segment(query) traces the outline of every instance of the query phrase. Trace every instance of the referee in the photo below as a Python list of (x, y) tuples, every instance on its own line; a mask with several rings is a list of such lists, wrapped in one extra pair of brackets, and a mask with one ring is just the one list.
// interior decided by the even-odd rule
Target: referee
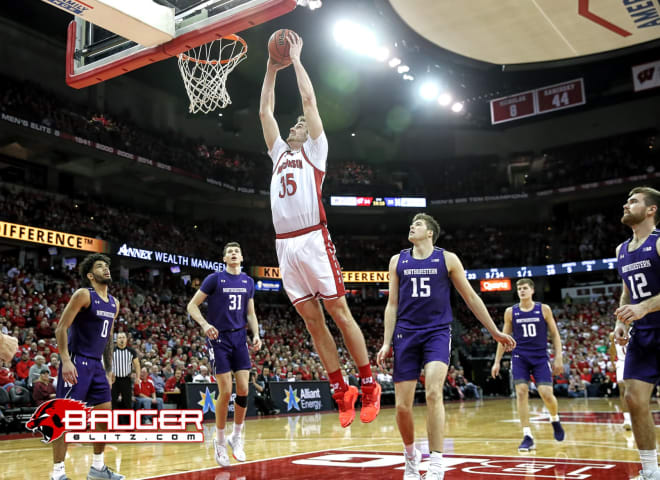
[(112, 372), (115, 378), (112, 388), (112, 409), (132, 409), (132, 405), (133, 387), (131, 378), (131, 374), (133, 369), (138, 373), (140, 372), (140, 362), (137, 354), (135, 350), (127, 346), (127, 335), (123, 332), (117, 333), (117, 344), (113, 352), (113, 357)]

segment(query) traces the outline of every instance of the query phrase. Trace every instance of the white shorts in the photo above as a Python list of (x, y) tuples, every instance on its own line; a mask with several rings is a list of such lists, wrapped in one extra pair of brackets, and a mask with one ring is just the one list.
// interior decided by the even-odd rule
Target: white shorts
[(319, 297), (323, 299), (335, 299), (345, 296), (345, 290), (340, 267), (335, 255), (335, 248), (331, 240), (327, 228), (321, 227), (307, 233), (286, 238), (276, 238), (276, 248), (283, 285), (289, 298), (294, 305), (304, 301)]
[(618, 361), (615, 363), (616, 367), (616, 375), (617, 383), (620, 382), (624, 381), (624, 366), (625, 362), (623, 361)]

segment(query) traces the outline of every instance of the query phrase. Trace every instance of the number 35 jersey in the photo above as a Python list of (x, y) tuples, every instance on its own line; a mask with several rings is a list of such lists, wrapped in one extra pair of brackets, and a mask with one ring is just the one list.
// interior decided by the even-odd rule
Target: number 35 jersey
[(412, 255), (412, 249), (401, 250), (397, 266), (397, 274), (399, 281), (399, 293), (397, 315), (397, 328), (420, 330), (433, 329), (450, 325), (452, 321), (452, 313), (450, 299), (450, 290), (451, 286), (444, 255), (444, 249), (435, 247), (430, 256), (424, 259), (415, 259)]
[[(660, 258), (657, 251), (657, 242), (660, 237), (660, 230), (655, 229), (640, 247), (630, 253), (629, 248), (630, 239), (622, 244), (619, 252), (617, 266), (619, 273), (630, 294), (630, 300), (632, 304), (637, 304), (660, 293)], [(635, 329), (660, 329), (660, 311), (655, 311), (632, 323)]]
[(512, 306), (512, 334), (516, 342), (515, 353), (525, 352), (546, 354), (547, 348), (547, 323), (543, 315), (542, 306), (541, 302), (535, 302), (533, 308), (528, 311), (522, 310), (518, 304)]
[(300, 150), (291, 150), (286, 142), (280, 136), (275, 141), (269, 155), (273, 162), (273, 168), (270, 189), (270, 197), (273, 223), (276, 234), (281, 235), (296, 232), (311, 227), (326, 223), (326, 215), (322, 203), (321, 194), (322, 186), (325, 175), (328, 151), (328, 144), (324, 131), (318, 138), (313, 140), (309, 136)]

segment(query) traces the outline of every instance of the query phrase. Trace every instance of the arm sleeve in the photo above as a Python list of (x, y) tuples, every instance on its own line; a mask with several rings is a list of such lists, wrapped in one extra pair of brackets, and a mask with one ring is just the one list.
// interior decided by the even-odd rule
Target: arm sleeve
[(272, 149), (268, 153), (274, 165), (276, 163), (281, 155), (288, 147), (285, 141), (279, 135), (273, 144)]
[(324, 131), (317, 139), (312, 139), (309, 136), (307, 140), (303, 145), (303, 151), (307, 158), (315, 168), (325, 173), (327, 164), (328, 146), (327, 138)]
[(215, 290), (217, 285), (217, 276), (214, 272), (205, 278), (200, 287), (201, 291), (208, 296), (212, 294)]

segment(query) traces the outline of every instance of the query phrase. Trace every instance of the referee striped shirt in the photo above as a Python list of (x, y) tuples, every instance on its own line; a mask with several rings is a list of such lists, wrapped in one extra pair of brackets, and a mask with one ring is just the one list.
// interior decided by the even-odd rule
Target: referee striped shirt
[(126, 347), (122, 349), (115, 346), (113, 353), (113, 359), (112, 370), (116, 377), (119, 378), (130, 377), (133, 365), (133, 359), (138, 358), (137, 353), (131, 347)]

